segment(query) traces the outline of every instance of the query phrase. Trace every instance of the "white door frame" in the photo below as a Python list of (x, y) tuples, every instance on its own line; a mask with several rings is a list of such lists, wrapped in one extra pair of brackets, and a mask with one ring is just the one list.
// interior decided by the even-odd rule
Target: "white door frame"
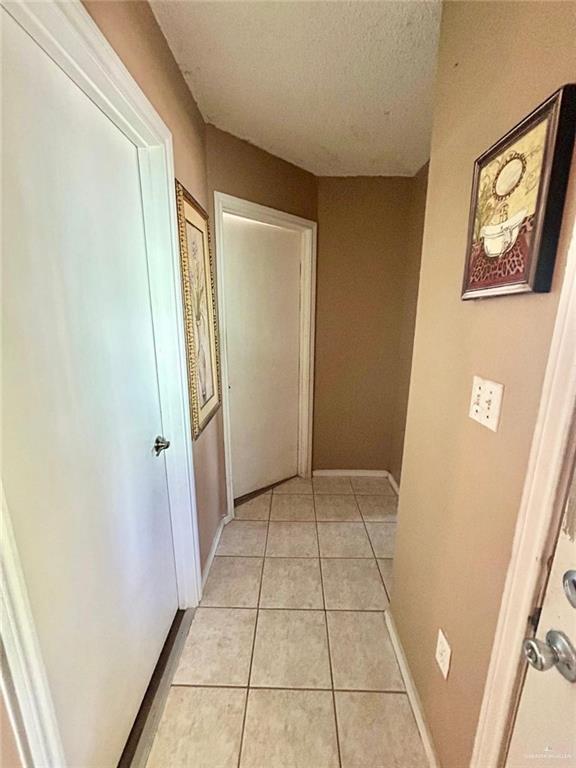
[(548, 569), (546, 564), (554, 534), (562, 513), (564, 483), (566, 472), (566, 457), (576, 404), (576, 220), (573, 229), (545, 375), (540, 404), (516, 527), (511, 558), (507, 574), (471, 761), (470, 768), (499, 768), (509, 735), (510, 721), (516, 701), (518, 675), (522, 665), (521, 656), (522, 640), (529, 631), (528, 620)]
[(298, 474), (304, 477), (311, 477), (313, 402), (316, 275), (316, 256), (317, 226), (316, 222), (219, 192), (214, 192), (214, 207), (218, 310), (221, 346), (221, 367), (223, 398), (223, 414), (227, 500), (227, 519), (234, 517), (233, 479), (232, 466), (228, 364), (226, 333), (226, 313), (224, 283), (225, 267), (225, 258), (223, 250), (223, 219), (225, 212), (255, 221), (281, 227), (299, 233), (301, 250), (300, 293), (300, 355), (299, 390)]
[[(7, 12), (138, 149), (154, 335), (155, 339), (162, 431), (171, 441), (171, 448), (165, 453), (167, 482), (179, 607), (183, 609), (197, 605), (201, 594), (201, 579), (198, 528), (192, 454), (176, 210), (172, 137), (168, 129), (79, 0), (69, 0), (62, 4), (49, 0), (40, 3), (8, 2), (2, 0), (0, 14)], [(3, 492), (2, 538), (1, 547), (3, 620), (2, 635), (14, 691), (7, 701), (22, 717), (33, 765), (64, 766), (61, 742), (19, 559), (8, 508)]]

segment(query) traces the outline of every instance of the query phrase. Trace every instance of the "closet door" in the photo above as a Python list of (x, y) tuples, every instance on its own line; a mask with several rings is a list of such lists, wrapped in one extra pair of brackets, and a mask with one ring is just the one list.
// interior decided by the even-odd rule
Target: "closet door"
[(117, 764), (177, 608), (176, 582), (164, 454), (154, 455), (154, 438), (162, 432), (138, 155), (136, 147), (5, 11), (3, 15), (3, 342), (3, 483), (68, 765), (81, 768), (112, 768)]

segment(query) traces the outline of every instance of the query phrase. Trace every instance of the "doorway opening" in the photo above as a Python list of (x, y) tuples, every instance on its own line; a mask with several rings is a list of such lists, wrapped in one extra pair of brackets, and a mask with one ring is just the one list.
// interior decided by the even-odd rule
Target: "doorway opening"
[(316, 268), (316, 222), (217, 192), (215, 196), (215, 218), (219, 321), (220, 329), (228, 521), (234, 516), (234, 500), (296, 475), (307, 478), (311, 476)]

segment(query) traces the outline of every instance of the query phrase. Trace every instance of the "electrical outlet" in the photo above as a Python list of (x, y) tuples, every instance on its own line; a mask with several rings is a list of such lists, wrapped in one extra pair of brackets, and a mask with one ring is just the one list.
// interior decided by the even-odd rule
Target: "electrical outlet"
[(484, 380), (478, 376), (474, 376), (473, 379), (472, 393), (469, 412), (469, 417), (480, 422), (481, 419), (481, 415)]
[(469, 417), (495, 432), (498, 428), (504, 386), (503, 385), (474, 375), (473, 380), (472, 392), (469, 411)]
[(451, 658), (451, 649), (447, 639), (442, 630), (443, 629), (439, 629), (438, 634), (435, 658), (444, 678), (447, 679), (449, 673)]

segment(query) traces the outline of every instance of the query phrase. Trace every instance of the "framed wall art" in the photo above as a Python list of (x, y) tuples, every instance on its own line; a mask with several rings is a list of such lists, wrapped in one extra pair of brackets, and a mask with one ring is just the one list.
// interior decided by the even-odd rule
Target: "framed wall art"
[(557, 91), (475, 161), (465, 271), (461, 298), (467, 299), (526, 292), (546, 292), (550, 290), (574, 143), (576, 116), (576, 85), (570, 84)]
[(208, 221), (208, 215), (180, 183), (176, 180), (176, 193), (184, 315), (193, 439), (197, 438), (221, 405), (219, 358), (219, 346), (214, 281), (214, 266), (211, 254)]

